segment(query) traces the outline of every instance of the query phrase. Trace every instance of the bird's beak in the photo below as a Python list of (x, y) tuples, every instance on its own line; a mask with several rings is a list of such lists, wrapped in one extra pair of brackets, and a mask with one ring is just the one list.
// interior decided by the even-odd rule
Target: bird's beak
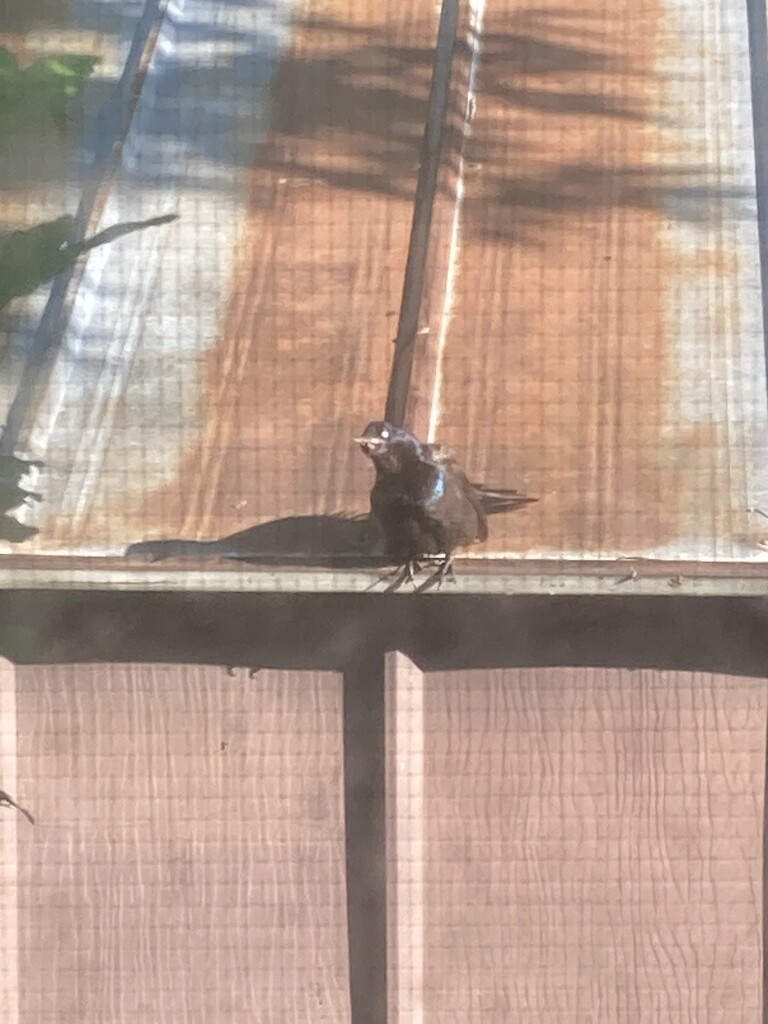
[(374, 436), (372, 437), (354, 437), (352, 441), (360, 446), (364, 453), (369, 455), (378, 447), (384, 443), (383, 439)]

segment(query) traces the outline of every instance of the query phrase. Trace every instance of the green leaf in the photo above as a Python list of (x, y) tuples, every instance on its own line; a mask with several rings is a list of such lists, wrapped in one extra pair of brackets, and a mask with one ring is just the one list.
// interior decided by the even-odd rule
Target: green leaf
[(0, 46), (0, 133), (11, 131), (22, 125), (51, 121), (62, 130), (66, 127), (66, 101), (80, 93), (95, 67), (99, 58), (85, 54), (54, 54), (38, 58), (25, 68), (20, 68), (14, 54)]
[(86, 55), (60, 55), (43, 58), (43, 62), (54, 74), (64, 77), (72, 77), (80, 80), (81, 84), (91, 75), (99, 59)]
[(0, 76), (10, 75), (18, 71), (18, 61), (14, 54), (5, 47), (0, 47)]

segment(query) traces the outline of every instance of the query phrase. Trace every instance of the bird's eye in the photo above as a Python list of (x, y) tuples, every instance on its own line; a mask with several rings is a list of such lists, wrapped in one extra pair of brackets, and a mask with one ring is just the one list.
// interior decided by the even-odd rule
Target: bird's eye
[(387, 429), (382, 429), (380, 433), (380, 437), (385, 440), (389, 439), (390, 433)]

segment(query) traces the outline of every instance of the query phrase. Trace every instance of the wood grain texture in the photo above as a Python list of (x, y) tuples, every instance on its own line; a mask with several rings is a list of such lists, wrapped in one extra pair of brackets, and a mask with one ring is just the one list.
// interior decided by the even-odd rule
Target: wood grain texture
[[(471, 1024), (612, 1024), (753, 1021), (760, 1011), (762, 843), (766, 681), (699, 673), (578, 669), (531, 669), (426, 674), (402, 656), (390, 656), (387, 674), (389, 895), (391, 1020)], [(329, 674), (225, 671), (191, 666), (80, 666), (17, 669), (17, 772), (25, 801), (39, 819), (34, 829), (18, 828), (20, 1015), (21, 1024), (138, 1024), (205, 1021), (239, 1024), (256, 1020), (342, 1022), (350, 1021), (342, 798), (342, 691), (339, 677)]]
[(749, 58), (744, 3), (728, 2), (715, 9), (676, 0), (618, 0), (612, 4), (551, 0), (533, 4), (496, 0), (487, 4), (478, 81), (477, 110), (469, 142), (454, 309), (444, 353), (435, 437), (457, 449), (472, 478), (523, 489), (541, 498), (539, 505), (493, 521), (488, 550), (498, 554), (586, 557), (629, 555), (688, 557), (706, 561), (759, 555), (756, 540), (762, 524), (745, 511), (762, 500), (766, 485), (764, 352), (754, 187), (754, 161), (747, 68)]
[(176, 666), (81, 666), (20, 669), (18, 690), (19, 776), (25, 778), (25, 797), (38, 814), (38, 824), (20, 838), (21, 1020), (26, 1024), (184, 1024), (201, 1021), (229, 1024), (308, 1021), (335, 1024), (349, 1021), (345, 914), (341, 763), (341, 684), (335, 675), (263, 671), (252, 680), (242, 669), (230, 678), (223, 669)]
[[(11, 808), (0, 808), (0, 1018), (7, 1024), (19, 1024), (19, 977), (18, 864), (17, 841), (19, 822), (17, 812)], [(16, 670), (10, 662), (3, 658), (0, 662), (0, 787), (14, 797), (17, 791)]]
[(387, 759), (388, 875), (389, 973), (390, 1021), (399, 1024), (424, 1024), (426, 824), (424, 754), (425, 730), (424, 713), (425, 677), (419, 668), (402, 653), (387, 654), (386, 671)]
[(388, 998), (387, 978), (388, 964), (387, 950), (386, 819), (385, 688), (383, 657), (375, 654), (360, 654), (344, 670), (344, 786), (348, 941), (351, 1021), (355, 1024), (387, 1024)]
[(252, 156), (250, 212), (242, 221), (230, 296), (217, 325), (217, 338), (202, 364), (201, 393), (194, 398), (204, 425), (200, 439), (189, 444), (181, 420), (174, 428), (184, 449), (179, 471), (167, 486), (148, 494), (128, 513), (136, 536), (214, 538), (285, 515), (367, 510), (371, 469), (350, 440), (383, 412), (405, 262), (437, 20), (432, 1), (371, 3), (354, 0), (310, 0), (293, 20), (291, 45), (283, 56), (270, 88), (270, 134)]
[(542, 669), (429, 675), (426, 695), (427, 845), (426, 1020), (467, 1024), (634, 1024), (638, 1022), (719, 1024), (758, 1021), (760, 1008), (762, 835), (766, 681), (713, 675), (647, 671)]

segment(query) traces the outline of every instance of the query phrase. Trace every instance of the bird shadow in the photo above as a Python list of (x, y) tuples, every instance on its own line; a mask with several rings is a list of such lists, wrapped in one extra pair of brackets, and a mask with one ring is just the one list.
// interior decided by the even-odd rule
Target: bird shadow
[[(214, 540), (194, 540), (175, 538), (141, 541), (130, 544), (123, 553), (125, 557), (149, 560), (217, 558), (262, 565), (299, 565), (310, 568), (379, 568), (393, 565), (384, 555), (383, 535), (377, 522), (366, 513), (333, 512), (322, 514), (295, 515), (267, 521)], [(505, 498), (489, 488), (484, 495), (480, 486), (486, 515), (494, 516), (535, 500), (509, 492)], [(391, 589), (398, 589), (405, 579), (399, 566), (390, 576), (397, 577)], [(425, 555), (421, 569), (431, 567), (434, 557)], [(433, 580), (427, 590), (438, 584)]]
[(377, 531), (366, 514), (352, 515), (341, 513), (297, 515), (264, 522), (215, 540), (189, 540), (178, 538), (145, 541), (130, 544), (124, 556), (151, 560), (216, 558), (263, 565), (300, 565), (308, 567), (344, 568), (374, 568), (388, 564), (381, 551)]
[[(628, 42), (617, 49), (619, 23), (611, 17), (533, 6), (518, 9), (503, 31), (483, 32), (479, 80), (483, 107), (503, 111), (505, 116), (483, 122), (468, 138), (464, 156), (471, 185), (464, 200), (467, 233), (529, 246), (540, 242), (547, 232), (573, 217), (600, 217), (614, 209), (659, 211), (673, 220), (704, 226), (714, 218), (748, 219), (754, 216), (752, 189), (729, 183), (722, 165), (709, 164), (704, 153), (686, 159), (654, 160), (613, 158), (613, 137), (643, 141), (648, 131), (672, 128), (654, 97), (662, 82), (661, 73), (646, 65)], [(255, 166), (277, 174), (286, 184), (323, 184), (333, 188), (389, 195), (412, 200), (427, 104), (433, 49), (427, 37), (395, 45), (388, 30), (362, 27), (328, 17), (296, 18), (295, 31), (310, 33), (316, 44), (311, 55), (286, 52), (271, 81), (271, 134), (255, 154)], [(574, 145), (554, 147), (551, 138), (572, 140)], [(602, 157), (581, 144), (592, 138)], [(264, 184), (264, 202), (272, 202), (272, 190)], [(451, 118), (463, 118), (463, 110), (451, 109)]]

